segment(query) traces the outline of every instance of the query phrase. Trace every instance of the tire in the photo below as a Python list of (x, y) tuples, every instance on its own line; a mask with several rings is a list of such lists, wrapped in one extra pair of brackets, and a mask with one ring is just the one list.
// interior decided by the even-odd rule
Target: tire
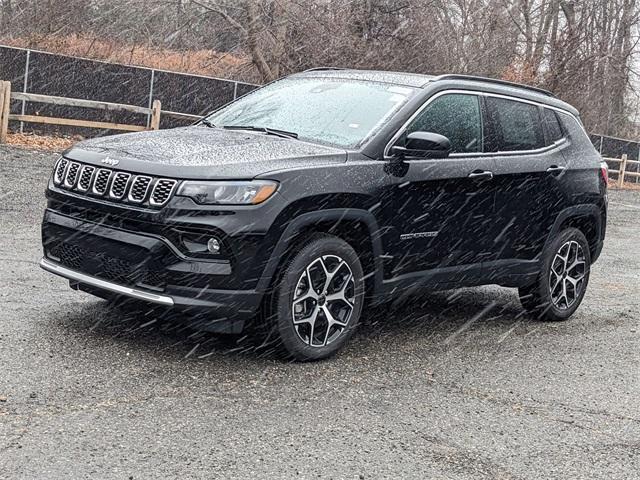
[(274, 289), (262, 315), (262, 322), (266, 322), (268, 337), (274, 341), (279, 351), (289, 358), (299, 361), (312, 361), (331, 357), (348, 342), (358, 324), (364, 301), (364, 277), (362, 267), (356, 252), (348, 243), (337, 237), (324, 234), (316, 234), (309, 238), (282, 268)]
[(521, 303), (525, 309), (533, 314), (540, 320), (561, 321), (568, 319), (577, 309), (581, 303), (588, 285), (591, 261), (589, 246), (584, 234), (576, 228), (566, 228), (550, 244), (542, 255), (542, 269), (535, 283), (529, 286), (519, 288), (519, 295)]

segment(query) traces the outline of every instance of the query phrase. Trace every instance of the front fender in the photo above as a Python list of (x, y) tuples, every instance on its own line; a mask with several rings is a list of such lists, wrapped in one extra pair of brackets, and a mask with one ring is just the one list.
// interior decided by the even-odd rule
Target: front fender
[(267, 262), (257, 285), (257, 290), (263, 293), (268, 289), (282, 259), (298, 234), (308, 227), (328, 222), (358, 221), (366, 225), (370, 236), (373, 251), (374, 267), (374, 290), (378, 291), (382, 284), (382, 245), (379, 225), (373, 214), (366, 210), (354, 208), (333, 208), (329, 209), (304, 213), (291, 220), (280, 237)]

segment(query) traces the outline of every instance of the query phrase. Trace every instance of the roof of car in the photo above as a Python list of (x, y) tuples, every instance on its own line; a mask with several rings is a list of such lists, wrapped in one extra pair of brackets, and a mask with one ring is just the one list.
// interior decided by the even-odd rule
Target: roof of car
[(422, 87), (435, 77), (434, 76), (414, 73), (394, 72), (370, 70), (343, 69), (327, 67), (321, 67), (304, 71), (292, 76), (308, 76), (330, 78), (337, 78), (359, 80), (382, 82), (413, 87)]
[(569, 111), (575, 115), (579, 115), (574, 107), (560, 100), (551, 92), (537, 87), (520, 84), (499, 79), (477, 76), (456, 74), (432, 75), (413, 73), (370, 70), (345, 69), (330, 67), (320, 67), (311, 69), (292, 75), (294, 77), (306, 77), (337, 78), (380, 82), (416, 88), (422, 88), (439, 83), (446, 84), (453, 87), (458, 86), (464, 86), (474, 88), (480, 88), (486, 91), (511, 95), (530, 100), (542, 102)]

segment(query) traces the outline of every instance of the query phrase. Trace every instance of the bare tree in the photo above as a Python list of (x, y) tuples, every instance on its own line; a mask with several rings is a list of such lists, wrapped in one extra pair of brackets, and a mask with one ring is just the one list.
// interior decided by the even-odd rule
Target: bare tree
[(0, 39), (35, 46), (55, 47), (62, 52), (70, 39), (81, 37), (90, 41), (84, 56), (96, 55), (95, 44), (131, 49), (130, 61), (136, 61), (135, 49), (145, 48), (173, 55), (177, 52), (209, 52), (209, 60), (198, 63), (198, 74), (215, 68), (218, 75), (220, 58), (231, 57), (223, 74), (251, 82), (266, 82), (296, 71), (323, 65), (432, 73), (457, 72), (500, 77), (550, 88), (559, 96), (580, 108), (587, 127), (602, 133), (622, 135), (631, 130), (638, 97), (631, 82), (639, 35), (640, 18), (637, 0), (349, 0), (104, 0), (0, 0)]

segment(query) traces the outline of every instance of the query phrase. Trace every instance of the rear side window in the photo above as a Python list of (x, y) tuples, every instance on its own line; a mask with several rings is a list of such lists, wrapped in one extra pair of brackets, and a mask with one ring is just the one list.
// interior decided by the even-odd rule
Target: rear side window
[(475, 95), (457, 94), (446, 94), (435, 99), (420, 113), (408, 127), (405, 134), (417, 131), (431, 132), (443, 135), (450, 140), (453, 153), (476, 152), (482, 152), (482, 128), (479, 98)]
[(509, 151), (532, 150), (544, 147), (544, 137), (538, 107), (531, 104), (505, 99), (493, 97), (486, 97), (486, 103), (492, 127), (488, 146), (490, 151)]
[(547, 144), (550, 145), (559, 140), (563, 138), (564, 134), (558, 119), (557, 115), (554, 111), (544, 107), (543, 112), (543, 121), (544, 125), (547, 135)]

